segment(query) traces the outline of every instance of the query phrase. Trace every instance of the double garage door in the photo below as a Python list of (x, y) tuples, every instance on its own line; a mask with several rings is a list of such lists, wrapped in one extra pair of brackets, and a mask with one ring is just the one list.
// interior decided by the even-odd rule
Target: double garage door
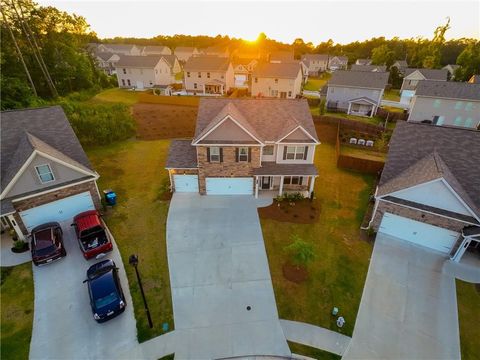
[(29, 232), (35, 227), (42, 224), (50, 222), (60, 222), (73, 219), (73, 217), (79, 213), (90, 210), (94, 210), (95, 208), (90, 192), (85, 192), (72, 196), (30, 209), (19, 213), (25, 226)]
[(448, 253), (450, 252), (459, 236), (459, 233), (446, 229), (410, 219), (389, 213), (385, 213), (379, 228), (379, 232), (399, 238), (443, 253)]

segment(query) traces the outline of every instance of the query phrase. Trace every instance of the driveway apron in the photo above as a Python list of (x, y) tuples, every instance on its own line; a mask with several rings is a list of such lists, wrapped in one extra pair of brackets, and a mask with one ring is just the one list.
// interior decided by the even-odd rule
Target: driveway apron
[(187, 194), (175, 193), (171, 201), (167, 223), (167, 245), (175, 324), (175, 331), (183, 340), (183, 346), (176, 350), (176, 358), (187, 359), (205, 359), (252, 355), (272, 355), (287, 356), (291, 355), (279, 322), (265, 248), (254, 197), (248, 196), (201, 196), (197, 194)]
[(33, 328), (30, 350), (30, 359), (116, 359), (118, 354), (138, 345), (136, 337), (136, 326), (128, 283), (118, 249), (114, 242), (114, 250), (107, 255), (104, 259), (108, 258), (113, 259), (119, 269), (120, 280), (127, 302), (127, 306), (124, 313), (102, 324), (98, 324), (93, 318), (88, 295), (87, 284), (82, 283), (86, 276), (86, 270), (98, 260), (86, 261), (83, 257), (78, 245), (73, 228), (68, 221), (62, 225), (67, 256), (59, 261), (40, 267), (33, 266), (35, 298)]

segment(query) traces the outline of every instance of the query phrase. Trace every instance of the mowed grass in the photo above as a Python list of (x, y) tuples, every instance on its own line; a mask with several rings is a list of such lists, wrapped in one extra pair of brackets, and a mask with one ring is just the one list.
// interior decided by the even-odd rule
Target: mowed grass
[(457, 299), (459, 322), (461, 353), (462, 359), (469, 360), (479, 359), (480, 353), (479, 349), (480, 333), (480, 313), (479, 309), (480, 301), (480, 291), (474, 287), (480, 287), (480, 285), (465, 282), (460, 280), (456, 280)]
[[(162, 323), (168, 323), (170, 330), (174, 328), (166, 248), (166, 223), (169, 201), (163, 200), (168, 188), (168, 172), (164, 169), (169, 143), (166, 139), (154, 141), (128, 141), (108, 146), (91, 149), (87, 151), (90, 160), (100, 176), (98, 183), (100, 191), (110, 187), (118, 194), (118, 204), (112, 209), (107, 211), (105, 219), (117, 243), (126, 269), (133, 301), (139, 341), (143, 341), (162, 334)], [(138, 267), (154, 325), (153, 329), (149, 328), (140, 292), (134, 270), (128, 263), (128, 259), (131, 254), (136, 254), (140, 257)]]
[(387, 100), (399, 102), (400, 100), (400, 90), (396, 89), (385, 90), (383, 97), (386, 101)]
[(95, 96), (89, 101), (94, 102), (100, 102), (119, 103), (123, 103), (128, 105), (132, 105), (138, 102), (138, 97), (141, 92), (132, 91), (118, 88), (114, 88), (103, 91)]
[(306, 82), (304, 86), (304, 90), (313, 91), (319, 91), (327, 82), (329, 78), (330, 77), (326, 75), (322, 78), (309, 78), (307, 82)]
[(301, 344), (288, 341), (288, 345), (292, 353), (307, 356), (311, 358), (321, 360), (340, 360), (341, 356), (314, 348), (312, 347)]
[(1, 267), (1, 317), (0, 350), (1, 358), (5, 360), (14, 359), (27, 359), (29, 355), (30, 342), (31, 338), (34, 306), (34, 293), (32, 267), (31, 261), (27, 263), (13, 267)]
[(363, 148), (346, 145), (341, 145), (340, 150), (341, 154), (355, 157), (363, 159), (379, 161), (385, 161), (387, 153), (380, 152), (373, 150), (368, 149), (370, 148)]
[[(373, 185), (373, 177), (336, 168), (334, 145), (324, 142), (316, 148), (315, 161), (319, 174), (315, 184), (315, 199), (311, 205), (321, 209), (319, 221), (312, 224), (295, 224), (266, 219), (261, 219), (262, 228), (267, 251), (272, 279), (280, 318), (310, 323), (346, 334), (351, 336), (356, 318), (373, 246), (360, 238), (360, 225), (368, 202), (369, 194)], [(308, 265), (309, 279), (299, 285), (283, 278), (282, 266), (289, 258), (283, 249), (290, 243), (292, 234), (297, 234), (305, 241), (314, 245), (316, 259)], [(347, 324), (341, 329), (337, 329), (335, 317), (331, 316), (333, 306), (339, 307), (339, 314), (345, 318)]]

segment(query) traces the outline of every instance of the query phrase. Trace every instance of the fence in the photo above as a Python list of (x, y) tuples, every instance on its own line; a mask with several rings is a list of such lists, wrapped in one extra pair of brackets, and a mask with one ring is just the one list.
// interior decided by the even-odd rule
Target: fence
[(338, 117), (322, 115), (320, 116), (313, 116), (314, 122), (325, 123), (323, 124), (339, 125), (343, 131), (345, 129), (353, 130), (374, 135), (379, 136), (384, 130), (383, 126), (379, 125), (370, 124)]
[(154, 95), (146, 93), (140, 93), (139, 96), (139, 102), (142, 103), (160, 104), (169, 105), (192, 106), (199, 106), (200, 97), (194, 96), (162, 96)]
[(388, 121), (393, 122), (400, 120), (407, 120), (408, 116), (408, 114), (403, 112), (397, 112), (389, 111), (385, 109), (381, 108), (378, 108), (377, 111), (376, 115), (384, 119), (388, 119)]

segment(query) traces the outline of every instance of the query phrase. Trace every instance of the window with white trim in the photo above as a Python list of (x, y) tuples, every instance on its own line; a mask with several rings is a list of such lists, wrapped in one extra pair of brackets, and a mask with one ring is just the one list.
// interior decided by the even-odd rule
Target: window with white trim
[(194, 83), (194, 89), (197, 89), (197, 83)]
[(210, 156), (210, 162), (220, 162), (220, 148), (218, 147), (211, 147), (209, 148)]
[(287, 146), (286, 155), (286, 159), (289, 160), (304, 160), (305, 148), (305, 146)]
[(238, 161), (241, 162), (248, 162), (248, 147), (242, 147), (238, 148)]
[(263, 148), (263, 155), (273, 155), (274, 153), (274, 146), (272, 145), (268, 145)]
[(210, 78), (210, 72), (207, 72), (207, 78)]
[(283, 184), (286, 185), (302, 185), (302, 177), (296, 176), (285, 176), (284, 179)]
[(35, 167), (37, 174), (39, 178), (42, 183), (47, 183), (55, 180), (53, 173), (49, 165), (47, 164), (43, 164), (45, 165), (40, 165)]

